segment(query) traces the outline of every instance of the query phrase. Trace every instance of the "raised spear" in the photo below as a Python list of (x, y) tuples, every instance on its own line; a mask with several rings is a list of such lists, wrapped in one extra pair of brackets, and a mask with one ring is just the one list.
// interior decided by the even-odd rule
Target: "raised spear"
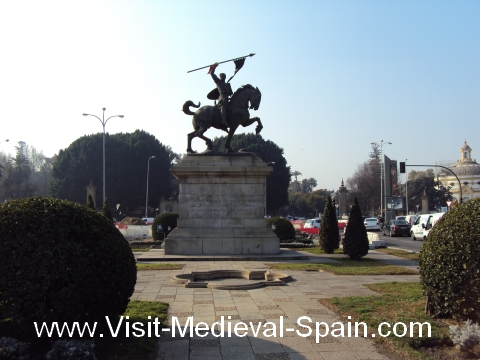
[[(251, 54), (244, 56), (228, 60), (217, 63), (219, 64), (226, 63), (226, 62), (235, 61), (241, 59), (243, 59), (247, 57), (252, 57), (256, 54), (255, 53), (251, 53)], [(199, 70), (207, 68), (208, 68), (212, 65), (208, 65), (206, 66), (202, 67), (192, 70), (186, 72), (188, 73), (193, 72)]]

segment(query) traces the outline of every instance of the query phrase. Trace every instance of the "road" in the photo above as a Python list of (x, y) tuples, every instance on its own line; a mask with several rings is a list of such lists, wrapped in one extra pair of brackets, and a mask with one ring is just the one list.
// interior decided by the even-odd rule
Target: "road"
[(411, 251), (416, 253), (420, 251), (423, 245), (423, 241), (421, 240), (412, 241), (411, 237), (403, 236), (397, 236), (393, 237), (385, 236), (380, 232), (378, 232), (380, 240), (384, 240), (387, 247), (398, 248)]

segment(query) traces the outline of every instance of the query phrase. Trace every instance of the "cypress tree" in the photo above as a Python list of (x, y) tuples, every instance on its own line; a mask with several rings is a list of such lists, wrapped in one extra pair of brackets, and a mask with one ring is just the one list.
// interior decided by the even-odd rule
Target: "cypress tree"
[(357, 260), (368, 254), (369, 244), (367, 233), (362, 216), (359, 204), (355, 196), (346, 228), (345, 229), (344, 245), (343, 246), (344, 254), (348, 255), (353, 260)]
[(320, 245), (322, 249), (325, 253), (330, 254), (334, 253), (334, 250), (339, 248), (339, 237), (338, 224), (336, 216), (335, 206), (330, 195), (328, 195), (324, 210), (319, 233), (320, 241)]
[(104, 216), (111, 221), (113, 221), (113, 216), (112, 216), (110, 208), (108, 203), (108, 199), (106, 197), (105, 199), (102, 208), (102, 215)]
[(93, 201), (93, 199), (91, 195), (92, 194), (89, 194), (87, 199), (87, 203), (86, 206), (91, 209), (94, 210), (96, 210), (95, 205)]

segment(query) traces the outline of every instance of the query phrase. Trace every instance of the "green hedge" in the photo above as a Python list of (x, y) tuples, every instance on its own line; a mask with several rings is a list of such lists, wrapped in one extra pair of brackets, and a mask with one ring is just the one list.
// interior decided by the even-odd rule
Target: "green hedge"
[(455, 318), (461, 320), (470, 320), (480, 323), (480, 198), (475, 198), (452, 209), (442, 216), (431, 230), (420, 252), (420, 279), (424, 292), (428, 296), (429, 302), (428, 310), (431, 315), (438, 314), (442, 316)]
[(274, 225), (276, 226), (276, 231), (275, 229), (276, 234), (280, 241), (289, 240), (295, 240), (295, 230), (293, 225), (288, 219), (277, 217), (271, 217), (266, 220), (266, 226), (270, 228)]
[(170, 231), (177, 227), (177, 220), (180, 216), (176, 213), (170, 212), (165, 212), (156, 216), (152, 224), (152, 236), (154, 240), (164, 240), (164, 234), (162, 231), (158, 231), (158, 225), (162, 226), (166, 233), (168, 236), (168, 227), (170, 227)]
[(9, 201), (0, 206), (0, 336), (11, 336), (21, 339), (36, 339), (33, 323), (72, 322), (97, 322), (105, 323), (105, 316), (109, 316), (112, 322), (125, 311), (136, 282), (136, 271), (135, 260), (127, 242), (112, 222), (95, 211), (77, 203), (56, 199), (36, 197)]

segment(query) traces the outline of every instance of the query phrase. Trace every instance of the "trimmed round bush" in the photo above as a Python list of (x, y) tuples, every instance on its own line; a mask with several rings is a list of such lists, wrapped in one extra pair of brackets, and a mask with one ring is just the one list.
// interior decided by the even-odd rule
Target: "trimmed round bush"
[(10, 201), (0, 205), (0, 336), (12, 336), (19, 339), (30, 340), (37, 339), (34, 324), (59, 322), (60, 326), (65, 322), (71, 326), (74, 322), (84, 322), (105, 324), (105, 316), (115, 325), (119, 315), (125, 312), (130, 297), (133, 293), (136, 280), (136, 269), (135, 260), (127, 242), (111, 221), (95, 211), (77, 203), (56, 199), (35, 197)]
[(154, 240), (163, 240), (164, 238), (163, 232), (157, 230), (160, 224), (168, 236), (168, 227), (170, 227), (170, 231), (177, 227), (177, 220), (180, 216), (176, 213), (172, 212), (165, 212), (156, 216), (152, 224), (152, 236)]
[(420, 280), (424, 293), (428, 297), (427, 310), (430, 314), (446, 317), (452, 317), (459, 320), (470, 320), (480, 323), (480, 198), (476, 198), (454, 207), (441, 217), (429, 233), (420, 253)]
[(277, 226), (275, 231), (277, 236), (281, 241), (290, 240), (295, 240), (295, 230), (293, 224), (287, 219), (279, 217), (271, 217), (266, 220), (266, 226), (270, 228), (273, 225)]

